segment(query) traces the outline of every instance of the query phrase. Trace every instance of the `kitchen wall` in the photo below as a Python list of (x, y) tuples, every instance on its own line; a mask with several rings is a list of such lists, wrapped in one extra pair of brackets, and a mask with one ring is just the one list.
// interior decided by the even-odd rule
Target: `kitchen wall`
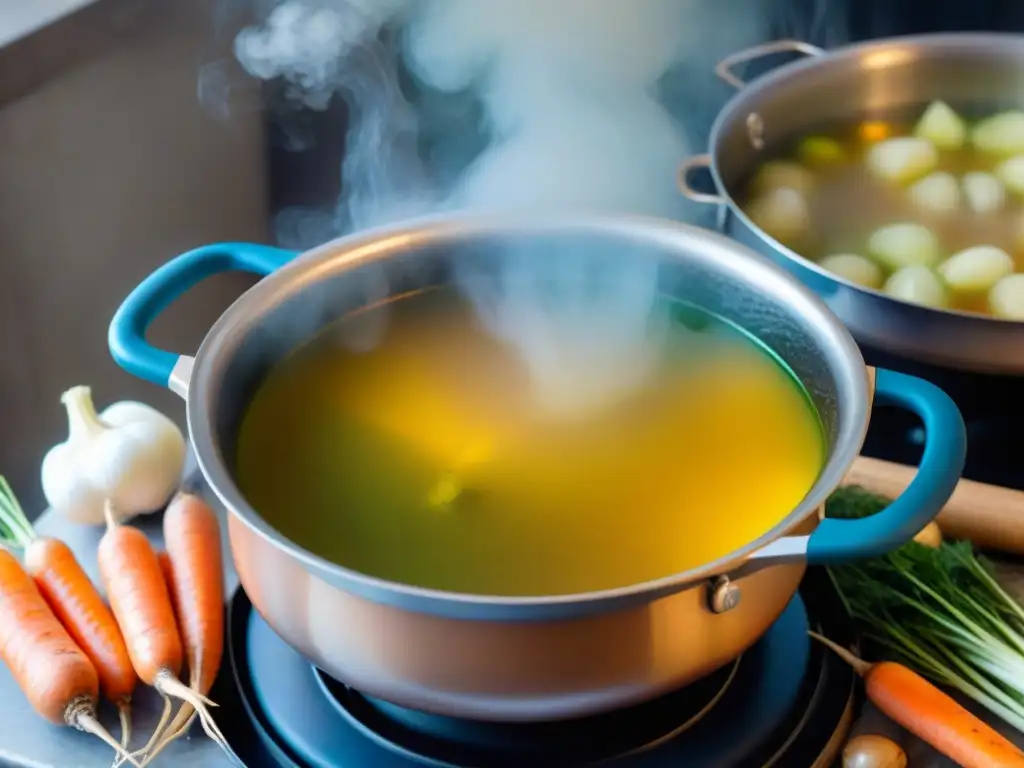
[[(71, 384), (91, 384), (98, 406), (129, 397), (153, 404), (183, 422), (185, 406), (174, 395), (128, 376), (111, 361), (106, 344), (107, 325), (118, 304), (139, 281), (170, 256), (200, 244), (224, 239), (265, 241), (267, 237), (267, 190), (264, 135), (257, 86), (233, 75), (219, 42), (231, 38), (222, 16), (215, 25), (211, 5), (196, 0), (154, 1), (83, 0), (84, 8), (15, 41), (0, 33), (0, 435), (0, 472), (6, 475), (31, 513), (42, 507), (38, 470), (44, 451), (67, 433), (59, 396)], [(248, 277), (226, 276), (209, 280), (168, 311), (154, 327), (150, 338), (168, 349), (193, 353), (212, 320), (252, 281)], [(215, 87), (231, 84), (230, 99), (212, 98), (215, 109), (204, 108), (197, 97), (197, 75), (212, 63)], [(225, 100), (233, 109), (224, 115)]]

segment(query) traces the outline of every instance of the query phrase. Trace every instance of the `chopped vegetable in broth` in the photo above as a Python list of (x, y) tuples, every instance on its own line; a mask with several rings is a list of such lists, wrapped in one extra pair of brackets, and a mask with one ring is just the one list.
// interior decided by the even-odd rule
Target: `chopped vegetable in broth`
[(1024, 298), (1017, 275), (1024, 274), (1024, 111), (1011, 110), (967, 118), (945, 102), (937, 101), (923, 107), (911, 119), (873, 120), (830, 127), (803, 137), (757, 169), (740, 196), (741, 207), (754, 224), (776, 240), (843, 279), (869, 289), (880, 290), (897, 299), (934, 308), (981, 313), (1012, 320), (1024, 319)]
[(825, 454), (818, 418), (804, 390), (774, 356), (736, 329), (684, 305), (664, 304), (677, 320), (661, 347), (654, 375), (622, 399), (585, 419), (554, 419), (535, 406), (526, 367), (512, 349), (485, 332), (471, 309), (449, 289), (437, 289), (391, 302), (384, 339), (370, 351), (356, 354), (338, 342), (352, 318), (343, 320), (277, 366), (257, 392), (243, 420), (238, 443), (236, 473), (241, 490), (258, 513), (285, 536), (315, 554), (364, 574), (422, 587), (469, 593), (512, 596), (569, 594), (625, 586), (675, 574), (723, 557), (774, 528), (798, 505), (816, 479)]

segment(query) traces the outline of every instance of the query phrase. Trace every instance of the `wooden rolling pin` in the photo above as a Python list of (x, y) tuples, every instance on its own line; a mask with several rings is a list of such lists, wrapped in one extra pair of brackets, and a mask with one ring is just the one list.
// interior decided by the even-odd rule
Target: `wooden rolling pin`
[[(1024, 492), (965, 479), (961, 479), (949, 501), (939, 514), (936, 520), (945, 538), (970, 540), (982, 548), (1020, 555), (1024, 555)], [(860, 486), (873, 493), (895, 499), (908, 485), (916, 474), (917, 468), (866, 457), (858, 457), (843, 484)]]

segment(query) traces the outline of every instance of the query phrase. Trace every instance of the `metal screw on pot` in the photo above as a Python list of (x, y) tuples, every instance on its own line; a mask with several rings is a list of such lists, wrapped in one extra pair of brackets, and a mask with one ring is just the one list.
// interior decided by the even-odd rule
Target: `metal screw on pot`
[(710, 584), (709, 603), (710, 610), (716, 614), (724, 613), (738, 606), (741, 598), (741, 591), (737, 585), (733, 584), (727, 576), (721, 575)]

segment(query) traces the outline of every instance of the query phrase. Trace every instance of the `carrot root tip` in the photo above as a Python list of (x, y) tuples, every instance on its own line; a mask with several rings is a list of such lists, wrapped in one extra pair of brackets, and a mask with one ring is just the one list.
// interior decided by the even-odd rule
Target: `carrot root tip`
[(810, 637), (823, 644), (839, 656), (844, 661), (849, 664), (860, 677), (866, 676), (871, 670), (873, 665), (861, 659), (845, 648), (844, 648), (833, 641), (813, 631), (807, 631)]
[(183, 703), (178, 713), (168, 728), (166, 733), (161, 740), (154, 745), (151, 751), (147, 753), (142, 764), (144, 768), (158, 756), (166, 746), (186, 734), (197, 716), (196, 712), (188, 703)]
[(144, 753), (148, 753), (159, 740), (162, 737), (170, 715), (172, 705), (169, 697), (158, 687), (157, 689), (160, 693), (164, 702), (163, 710), (160, 718), (148, 742), (141, 750)]
[(197, 716), (196, 711), (187, 702), (183, 702), (174, 718), (168, 726), (166, 733), (158, 742), (154, 744), (151, 751), (147, 752), (143, 765), (145, 766), (150, 762), (170, 743), (186, 734)]
[(207, 710), (207, 701), (213, 706), (217, 706), (206, 697), (193, 690), (178, 680), (171, 673), (167, 672), (158, 676), (154, 686), (164, 694), (178, 698), (189, 704), (195, 709), (204, 730), (211, 739), (216, 742), (230, 759), (237, 765), (243, 765), (236, 757), (212, 717)]
[(123, 748), (127, 749), (130, 743), (131, 733), (131, 717), (130, 700), (126, 698), (119, 702), (117, 706), (121, 733), (121, 738), (120, 742)]
[(137, 768), (141, 768), (140, 763), (122, 747), (95, 717), (94, 708), (90, 706), (88, 710), (80, 706), (79, 707), (72, 723), (73, 727), (97, 737), (113, 749), (119, 758), (130, 763)]

